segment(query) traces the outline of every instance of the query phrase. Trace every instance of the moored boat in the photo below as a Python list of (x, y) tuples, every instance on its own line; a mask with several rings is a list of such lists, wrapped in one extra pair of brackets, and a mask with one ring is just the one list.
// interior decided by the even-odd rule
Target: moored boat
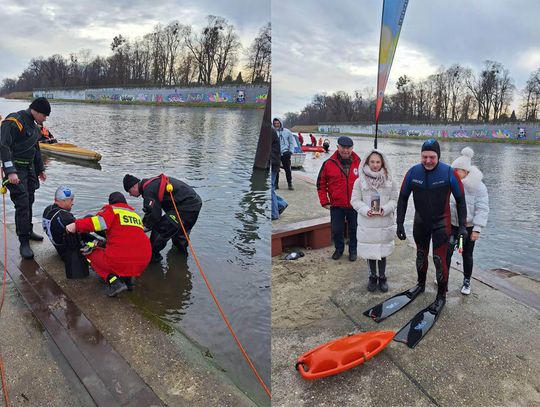
[(94, 161), (99, 161), (102, 157), (100, 153), (88, 149), (82, 148), (70, 143), (56, 143), (52, 144), (39, 142), (40, 149), (47, 153), (53, 154), (61, 156), (66, 157), (83, 160)]

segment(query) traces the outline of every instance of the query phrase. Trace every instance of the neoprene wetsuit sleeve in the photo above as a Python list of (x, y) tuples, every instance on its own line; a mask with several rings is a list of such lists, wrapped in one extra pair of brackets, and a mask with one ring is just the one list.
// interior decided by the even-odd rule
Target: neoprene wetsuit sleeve
[(456, 205), (458, 221), (460, 227), (464, 227), (466, 224), (467, 213), (467, 209), (464, 189), (461, 180), (457, 174), (456, 170), (453, 170), (450, 176), (450, 182), (452, 195), (453, 195), (456, 202)]
[(13, 141), (20, 133), (20, 132), (17, 126), (14, 122), (4, 121), (1, 126), (0, 145), (0, 157), (3, 164), (3, 168), (6, 175), (13, 173), (17, 173), (12, 160), (12, 145)]
[(408, 200), (411, 192), (410, 177), (411, 170), (409, 170), (404, 177), (399, 195), (397, 205), (397, 211), (396, 224), (404, 224), (405, 216), (408, 204)]

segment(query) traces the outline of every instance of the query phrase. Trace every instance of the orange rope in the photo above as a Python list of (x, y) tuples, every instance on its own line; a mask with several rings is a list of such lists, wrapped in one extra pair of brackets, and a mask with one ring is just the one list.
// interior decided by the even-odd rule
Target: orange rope
[[(202, 269), (188, 235), (186, 231), (178, 211), (172, 192), (172, 186), (169, 182), (167, 185), (167, 190), (170, 194), (173, 205), (180, 224), (187, 241), (190, 249), (198, 268), (213, 299), (221, 315), (233, 337), (235, 341), (256, 377), (266, 392), (270, 399), (272, 399), (271, 392), (265, 384), (261, 377), (235, 333), (228, 319), (219, 303), (209, 282), (205, 274)], [(169, 184), (171, 187), (169, 190)]]
[[(5, 187), (2, 182), (1, 188), (3, 208), (3, 227), (4, 249), (4, 267), (2, 287), (2, 293), (0, 299), (0, 317), (4, 301), (5, 292), (7, 277), (7, 235), (6, 216)], [(9, 396), (6, 383), (5, 370), (1, 352), (0, 353), (0, 373), (3, 393), (6, 407), (10, 406)], [(1, 171), (0, 173), (3, 181), (3, 171)]]

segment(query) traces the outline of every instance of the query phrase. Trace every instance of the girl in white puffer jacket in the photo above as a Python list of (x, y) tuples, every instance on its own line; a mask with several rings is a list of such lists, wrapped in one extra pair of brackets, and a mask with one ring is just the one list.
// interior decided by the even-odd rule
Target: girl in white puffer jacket
[[(473, 266), (473, 254), (475, 243), (480, 238), (480, 233), (487, 223), (489, 208), (489, 201), (487, 188), (482, 181), (483, 175), (481, 171), (475, 166), (471, 165), (471, 160), (474, 154), (473, 150), (466, 146), (461, 152), (462, 155), (455, 160), (451, 165), (456, 171), (462, 182), (465, 192), (465, 198), (467, 206), (467, 218), (466, 223), (468, 236), (463, 245), (463, 264), (464, 280), (461, 292), (466, 295), (471, 293), (470, 283)], [(450, 203), (451, 213), (452, 230), (454, 244), (449, 244), (447, 259), (447, 265), (450, 266), (452, 256), (456, 243), (458, 226), (456, 204), (452, 196)]]
[[(399, 190), (397, 185), (393, 180), (388, 161), (383, 153), (377, 150), (372, 150), (366, 156), (361, 167), (359, 176), (354, 185), (351, 198), (351, 204), (358, 213), (357, 237), (358, 241), (358, 255), (368, 260), (370, 272), (368, 283), (368, 291), (374, 291), (377, 287), (377, 281), (380, 290), (385, 293), (388, 289), (387, 280), (385, 272), (386, 264), (386, 258), (394, 251), (394, 240), (396, 229), (394, 215)], [(377, 278), (377, 264), (379, 273)]]

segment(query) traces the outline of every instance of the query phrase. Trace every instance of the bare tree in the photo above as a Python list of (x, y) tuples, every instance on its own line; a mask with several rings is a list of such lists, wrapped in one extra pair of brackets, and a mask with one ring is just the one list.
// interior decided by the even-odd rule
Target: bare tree
[(270, 80), (271, 68), (271, 24), (269, 22), (259, 30), (259, 34), (255, 39), (247, 51), (246, 55), (248, 60), (246, 67), (250, 73), (251, 82), (267, 82)]

